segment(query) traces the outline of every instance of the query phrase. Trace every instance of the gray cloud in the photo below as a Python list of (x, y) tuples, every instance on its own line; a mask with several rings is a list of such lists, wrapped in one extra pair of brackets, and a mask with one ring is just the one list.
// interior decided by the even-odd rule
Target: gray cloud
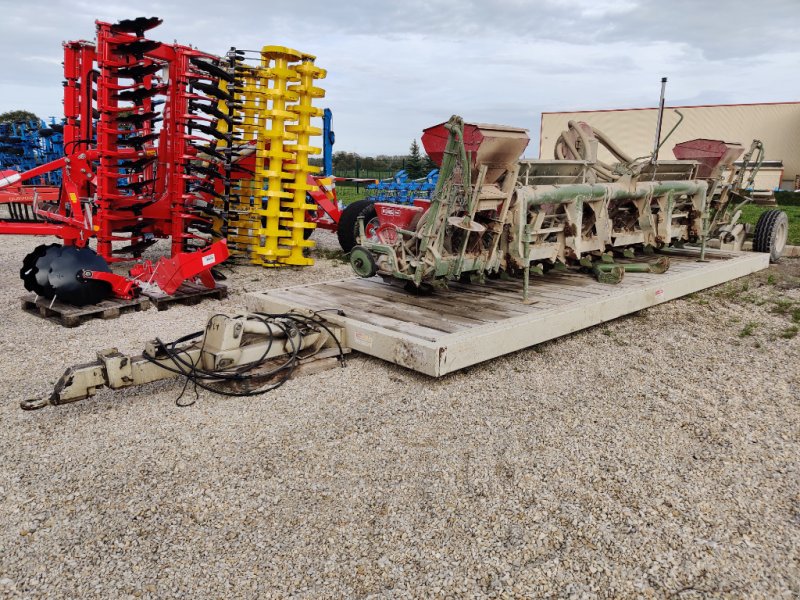
[(467, 2), (456, 0), (408, 0), (404, 2), (347, 1), (263, 2), (248, 0), (227, 4), (203, 0), (171, 2), (140, 0), (134, 10), (129, 2), (0, 2), (5, 17), (0, 22), (0, 50), (5, 58), (0, 93), (0, 110), (27, 108), (43, 116), (61, 114), (61, 42), (66, 39), (92, 39), (95, 18), (112, 21), (142, 15), (161, 15), (165, 23), (153, 32), (153, 38), (190, 44), (220, 54), (232, 45), (254, 49), (266, 44), (286, 45), (316, 54), (320, 65), (328, 69), (326, 106), (333, 108), (339, 149), (368, 153), (402, 153), (423, 128), (458, 113), (470, 120), (504, 123), (530, 128), (535, 150), (541, 111), (655, 106), (660, 76), (669, 76), (668, 99), (671, 104), (752, 102), (797, 100), (800, 87), (794, 74), (800, 57), (792, 26), (800, 21), (800, 4), (795, 0), (771, 0), (757, 4), (736, 0), (725, 2), (634, 0), (492, 0)]

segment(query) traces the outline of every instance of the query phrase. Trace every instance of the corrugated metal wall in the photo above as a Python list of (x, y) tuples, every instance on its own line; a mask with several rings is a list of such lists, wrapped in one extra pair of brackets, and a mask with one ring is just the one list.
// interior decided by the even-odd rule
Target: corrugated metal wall
[[(792, 103), (674, 107), (667, 107), (661, 135), (666, 134), (679, 119), (672, 109), (677, 107), (684, 115), (684, 121), (660, 151), (659, 158), (673, 160), (672, 147), (677, 143), (697, 138), (708, 138), (741, 143), (747, 149), (754, 138), (764, 142), (767, 160), (782, 160), (784, 164), (784, 188), (791, 188), (795, 178), (800, 172), (800, 102)], [(604, 132), (625, 151), (634, 156), (648, 156), (652, 151), (657, 115), (657, 108), (624, 110), (542, 113), (540, 145), (540, 158), (552, 159), (555, 142), (562, 130), (566, 129), (569, 120), (584, 121)], [(601, 147), (600, 160), (614, 161)]]

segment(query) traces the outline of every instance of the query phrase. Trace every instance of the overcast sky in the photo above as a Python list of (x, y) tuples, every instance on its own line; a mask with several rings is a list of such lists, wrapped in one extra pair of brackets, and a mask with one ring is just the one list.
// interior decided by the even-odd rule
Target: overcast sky
[(333, 110), (338, 149), (366, 154), (403, 154), (422, 129), (459, 113), (468, 121), (489, 122), (529, 128), (532, 138), (526, 155), (536, 156), (541, 112), (656, 106), (661, 76), (668, 76), (667, 105), (800, 101), (800, 45), (797, 38), (800, 21), (800, 0), (482, 0), (413, 0), (383, 2), (363, 0), (290, 0), (176, 1), (0, 0), (0, 51), (3, 73), (0, 85), (0, 111), (26, 108), (41, 116), (62, 115), (62, 40), (94, 38), (94, 19), (113, 21), (140, 16), (160, 16), (165, 22), (149, 34), (153, 39), (194, 45), (208, 52), (222, 53), (233, 45), (251, 50), (266, 45), (284, 45), (317, 55), (317, 64), (329, 71), (321, 85), (329, 92), (321, 104)]

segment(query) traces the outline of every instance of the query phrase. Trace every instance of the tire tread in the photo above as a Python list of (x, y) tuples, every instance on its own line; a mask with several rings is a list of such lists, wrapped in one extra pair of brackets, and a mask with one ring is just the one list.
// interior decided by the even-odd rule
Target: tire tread
[(357, 231), (358, 221), (358, 217), (371, 207), (374, 212), (373, 202), (368, 199), (362, 199), (354, 202), (349, 205), (342, 211), (337, 227), (337, 237), (343, 251), (348, 252), (359, 243)]
[(774, 241), (774, 232), (776, 224), (781, 220), (786, 219), (786, 212), (776, 209), (772, 209), (764, 212), (759, 218), (755, 228), (753, 240), (753, 251), (759, 252), (770, 253), (770, 262), (776, 262), (780, 257), (774, 255), (773, 249)]

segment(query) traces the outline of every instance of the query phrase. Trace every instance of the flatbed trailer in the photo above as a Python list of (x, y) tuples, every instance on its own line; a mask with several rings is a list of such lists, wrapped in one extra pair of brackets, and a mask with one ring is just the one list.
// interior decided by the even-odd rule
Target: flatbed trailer
[(765, 253), (706, 250), (706, 262), (699, 262), (699, 249), (666, 249), (671, 265), (665, 274), (626, 273), (623, 281), (615, 285), (600, 283), (589, 275), (575, 272), (551, 272), (531, 280), (529, 302), (522, 302), (522, 280), (488, 280), (483, 284), (451, 282), (448, 287), (429, 296), (415, 296), (380, 278), (351, 278), (251, 293), (247, 295), (248, 310), (271, 313), (324, 311), (319, 316), (345, 330), (344, 344), (354, 350), (436, 377), (589, 327), (765, 269), (769, 266), (769, 255)]

